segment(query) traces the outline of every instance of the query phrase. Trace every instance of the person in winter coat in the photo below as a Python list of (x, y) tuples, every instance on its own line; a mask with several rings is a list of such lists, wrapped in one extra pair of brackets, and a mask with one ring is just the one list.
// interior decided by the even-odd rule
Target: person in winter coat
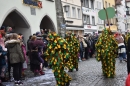
[(2, 46), (0, 46), (0, 86), (4, 86), (2, 84), (2, 79), (6, 78), (5, 77), (6, 70), (7, 66), (6, 59), (7, 52), (3, 50)]
[(121, 63), (123, 61), (121, 60), (127, 61), (126, 58), (126, 50), (124, 42), (124, 38), (122, 37), (120, 33), (117, 33), (116, 39), (118, 43), (118, 47), (119, 59)]
[(83, 56), (84, 48), (82, 40), (82, 37), (79, 38), (80, 46), (80, 56), (83, 61)]
[[(39, 67), (42, 66), (42, 62), (39, 60), (38, 49), (40, 47), (44, 47), (44, 42), (41, 40), (37, 40), (37, 37), (36, 36), (32, 36), (30, 43), (29, 41), (30, 52), (31, 50), (30, 55), (30, 68), (32, 72), (33, 70), (34, 74), (35, 75), (39, 75), (39, 74), (43, 75), (44, 73), (43, 71), (42, 73), (41, 67), (39, 70)], [(37, 62), (34, 62), (35, 59)], [(38, 69), (35, 68), (38, 67)], [(39, 64), (40, 61), (40, 65)], [(37, 53), (36, 54), (36, 52), (37, 52)], [(36, 55), (33, 55), (34, 54)]]
[(20, 81), (21, 76), (22, 72), (21, 74), (22, 70), (22, 65), (24, 61), (24, 59), (21, 47), (20, 42), (18, 39), (18, 35), (15, 33), (13, 33), (10, 38), (11, 39), (5, 42), (5, 43), (7, 47), (7, 48), (9, 51), (10, 56), (9, 61), (10, 59), (10, 64), (12, 65), (13, 69), (13, 76), (15, 81), (15, 85), (22, 85), (23, 84), (22, 81)]
[(24, 41), (22, 33), (21, 35), (20, 33), (18, 38), (20, 41), (20, 43), (22, 51), (25, 61), (23, 64), (22, 75), (23, 79), (25, 76), (24, 72), (27, 68), (28, 59), (26, 55), (26, 47), (23, 41)]

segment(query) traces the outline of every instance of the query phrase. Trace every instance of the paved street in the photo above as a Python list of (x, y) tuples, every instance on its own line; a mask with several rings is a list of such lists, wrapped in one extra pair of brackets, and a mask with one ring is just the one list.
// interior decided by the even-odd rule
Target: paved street
[[(115, 78), (111, 78), (107, 79), (103, 77), (101, 67), (101, 63), (96, 61), (95, 58), (90, 58), (89, 60), (81, 62), (79, 62), (79, 70), (78, 72), (74, 71), (73, 73), (68, 73), (72, 76), (73, 80), (71, 81), (71, 85), (69, 86), (125, 86), (125, 80), (127, 75), (126, 62), (121, 63), (120, 64), (118, 58), (116, 61), (116, 74)], [(46, 75), (45, 75), (38, 77), (33, 77), (33, 73), (32, 73), (29, 71), (25, 72), (27, 73), (27, 77), (25, 81), (24, 82), (24, 86), (55, 86), (55, 79), (53, 75), (51, 70), (44, 71), (46, 72)], [(7, 85), (5, 86), (14, 86), (13, 83), (3, 83)]]
[(71, 73), (69, 74), (73, 77), (73, 81), (71, 82), (71, 86), (125, 86), (125, 81), (127, 74), (126, 62), (120, 63), (119, 62), (118, 58), (116, 61), (116, 74), (115, 78), (110, 78), (108, 79), (104, 78), (103, 74), (102, 76), (101, 64), (102, 63), (98, 62), (93, 58), (91, 59), (90, 59), (86, 61), (80, 62), (79, 64), (79, 68), (80, 68), (78, 72)]

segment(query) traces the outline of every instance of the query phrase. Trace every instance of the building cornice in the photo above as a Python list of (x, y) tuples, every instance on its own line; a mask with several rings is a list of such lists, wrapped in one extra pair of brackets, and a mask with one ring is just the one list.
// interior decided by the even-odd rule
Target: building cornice
[(66, 25), (66, 27), (75, 27), (80, 28), (84, 28), (84, 26), (80, 26), (74, 25)]
[(48, 0), (46, 1), (54, 2), (54, 0)]
[(78, 5), (66, 2), (62, 1), (64, 3), (75, 6), (80, 7), (82, 6), (80, 5)]

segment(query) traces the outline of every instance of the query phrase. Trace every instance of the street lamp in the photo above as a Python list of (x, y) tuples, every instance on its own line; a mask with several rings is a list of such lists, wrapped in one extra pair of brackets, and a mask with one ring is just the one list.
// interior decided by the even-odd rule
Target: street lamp
[(66, 6), (62, 6), (64, 7), (64, 11), (67, 12), (69, 11), (69, 5), (64, 5)]

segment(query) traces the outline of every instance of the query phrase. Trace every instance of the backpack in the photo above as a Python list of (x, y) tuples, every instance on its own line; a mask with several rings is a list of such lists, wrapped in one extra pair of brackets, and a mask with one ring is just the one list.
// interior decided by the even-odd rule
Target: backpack
[(84, 48), (88, 47), (87, 46), (87, 45), (84, 39), (83, 38), (83, 42), (82, 40)]

